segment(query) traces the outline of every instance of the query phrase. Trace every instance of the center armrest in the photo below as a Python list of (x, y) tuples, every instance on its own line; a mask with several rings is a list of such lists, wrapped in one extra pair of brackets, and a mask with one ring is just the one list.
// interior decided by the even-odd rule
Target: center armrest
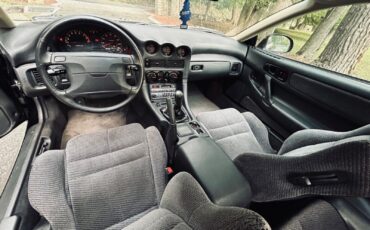
[(185, 171), (190, 173), (196, 178), (212, 201), (216, 204), (226, 206), (230, 206), (245, 207), (249, 205), (252, 195), (251, 188), (249, 183), (236, 167), (232, 161), (220, 147), (209, 137), (197, 137), (199, 138), (194, 138), (179, 146), (175, 156), (174, 167), (176, 171)]

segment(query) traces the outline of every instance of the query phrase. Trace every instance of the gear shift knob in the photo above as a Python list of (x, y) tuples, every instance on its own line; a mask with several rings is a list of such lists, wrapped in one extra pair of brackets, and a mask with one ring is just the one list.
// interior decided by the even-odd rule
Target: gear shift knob
[(182, 105), (183, 101), (183, 99), (184, 95), (182, 91), (178, 90), (175, 93), (175, 110), (181, 110)]

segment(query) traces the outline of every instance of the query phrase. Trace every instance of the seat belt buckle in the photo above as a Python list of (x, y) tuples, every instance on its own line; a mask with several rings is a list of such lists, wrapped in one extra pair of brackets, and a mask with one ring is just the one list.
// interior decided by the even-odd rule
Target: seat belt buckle
[(165, 169), (166, 173), (168, 176), (174, 173), (174, 170), (170, 167), (166, 167)]
[(165, 169), (165, 173), (166, 181), (169, 181), (174, 175), (174, 169), (173, 171), (172, 167), (166, 167)]

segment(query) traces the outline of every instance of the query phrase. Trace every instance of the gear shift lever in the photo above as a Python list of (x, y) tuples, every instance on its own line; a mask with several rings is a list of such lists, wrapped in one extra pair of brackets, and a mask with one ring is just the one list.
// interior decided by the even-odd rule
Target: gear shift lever
[(169, 120), (171, 124), (176, 126), (176, 120), (174, 108), (172, 104), (172, 99), (170, 98), (166, 98), (167, 109), (166, 109), (167, 111)]
[[(183, 109), (182, 107), (183, 105), (183, 99), (184, 95), (182, 91), (178, 90), (175, 93), (175, 102), (173, 106), (172, 103), (172, 99), (170, 104), (168, 100), (167, 101), (167, 106), (161, 108), (161, 111), (166, 118), (171, 122), (172, 122), (172, 114), (176, 123), (176, 121), (178, 122), (182, 121), (186, 118), (186, 114)], [(173, 114), (170, 113), (173, 112)]]
[(166, 98), (167, 110), (169, 122), (169, 126), (168, 127), (165, 138), (165, 142), (168, 154), (169, 162), (171, 165), (173, 162), (176, 147), (178, 140), (177, 133), (176, 118), (174, 109), (171, 98)]
[(182, 91), (178, 90), (175, 93), (175, 103), (174, 110), (175, 108), (175, 113), (177, 113), (177, 111), (181, 110), (183, 101), (183, 96), (184, 96)]

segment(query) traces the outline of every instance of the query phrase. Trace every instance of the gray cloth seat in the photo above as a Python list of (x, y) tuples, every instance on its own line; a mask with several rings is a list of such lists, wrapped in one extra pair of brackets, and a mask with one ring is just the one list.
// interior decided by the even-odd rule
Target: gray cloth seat
[(200, 113), (197, 118), (205, 127), (212, 137), (233, 160), (242, 154), (247, 153), (276, 153), (280, 155), (293, 156), (297, 156), (311, 154), (327, 148), (331, 148), (339, 145), (356, 141), (370, 141), (370, 125), (365, 126), (355, 130), (347, 132), (338, 132), (312, 129), (302, 130), (294, 133), (286, 139), (278, 152), (272, 148), (269, 142), (268, 131), (266, 127), (253, 113), (249, 112), (241, 113), (235, 109), (230, 108), (216, 111)]
[(167, 155), (164, 143), (157, 129), (153, 127), (145, 129), (140, 124), (131, 124), (126, 126), (119, 127), (96, 133), (78, 136), (68, 142), (65, 150), (56, 150), (48, 151), (37, 157), (34, 162), (30, 173), (28, 194), (30, 203), (50, 224), (53, 229), (179, 229), (269, 229), (268, 225), (262, 217), (251, 210), (231, 207), (220, 207), (212, 204), (198, 183), (188, 173), (179, 173), (166, 185), (165, 169), (167, 161)]
[(226, 109), (217, 111), (201, 113), (196, 118), (205, 126), (212, 137), (230, 157), (249, 182), (251, 186), (253, 194), (252, 200), (256, 202), (265, 202), (292, 199), (307, 196), (337, 196), (370, 197), (370, 125), (348, 132), (338, 132), (309, 129), (296, 132), (286, 139), (279, 151), (273, 150), (269, 143), (267, 128), (263, 124), (256, 116), (249, 112), (241, 113), (234, 109)]

